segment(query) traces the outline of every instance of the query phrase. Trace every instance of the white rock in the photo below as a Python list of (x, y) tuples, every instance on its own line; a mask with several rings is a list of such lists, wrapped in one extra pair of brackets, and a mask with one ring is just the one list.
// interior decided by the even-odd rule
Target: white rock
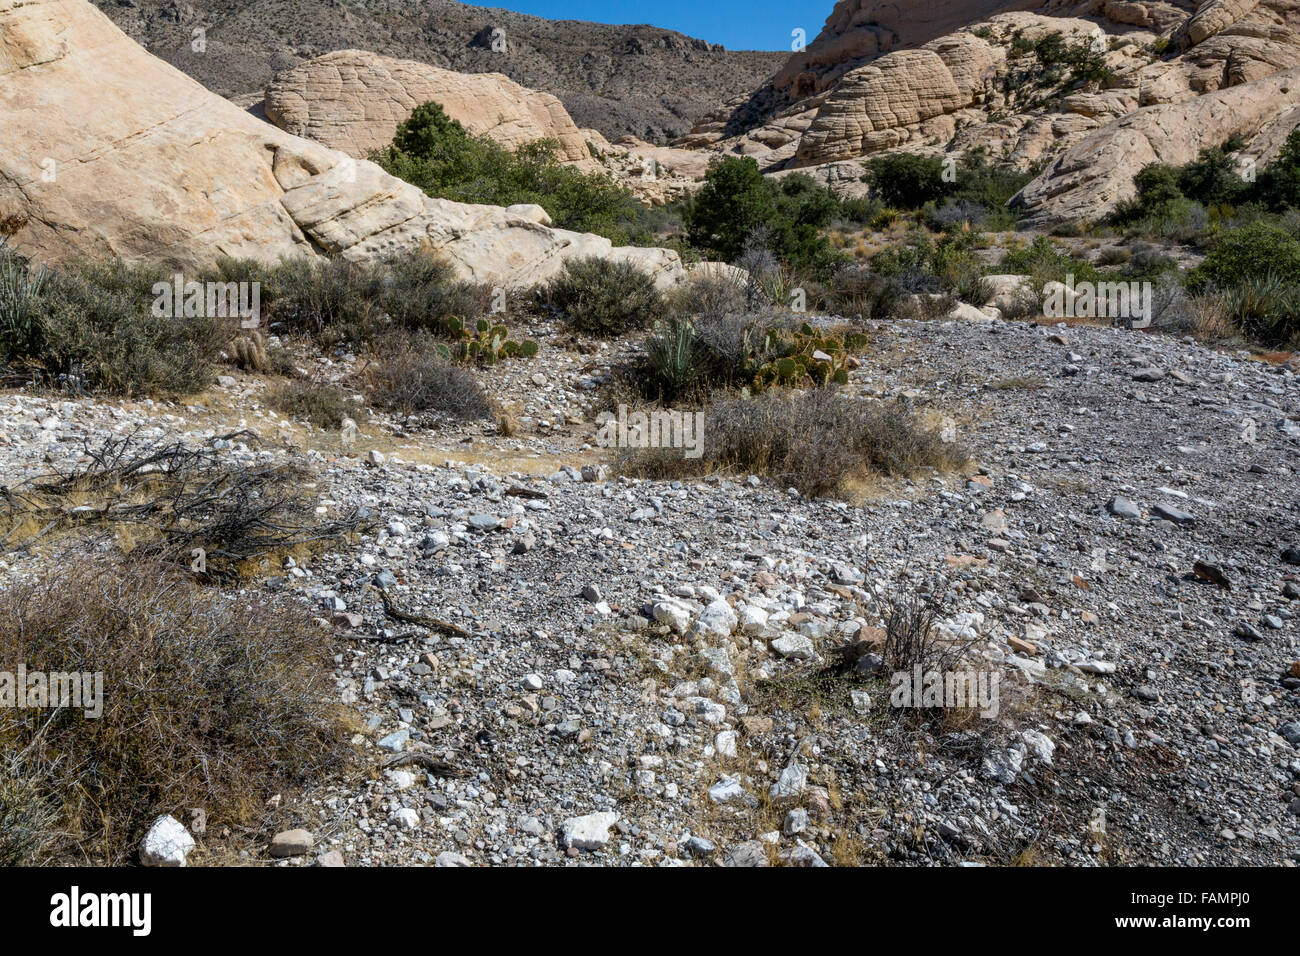
[(739, 623), (743, 633), (753, 636), (761, 636), (766, 630), (768, 623), (768, 616), (766, 611), (753, 605), (745, 604), (740, 606)]
[(667, 600), (654, 603), (652, 610), (655, 622), (668, 623), (672, 630), (679, 634), (684, 634), (690, 624), (691, 614), (689, 608), (677, 601)]
[(708, 797), (716, 803), (725, 804), (744, 799), (745, 793), (738, 779), (733, 777), (724, 777), (708, 789)]
[(1041, 732), (1033, 730), (1024, 730), (1021, 735), (1021, 739), (1027, 748), (1028, 752), (1041, 762), (1045, 764), (1051, 765), (1053, 756), (1056, 746), (1052, 740)]
[(566, 819), (561, 823), (561, 838), (564, 846), (584, 850), (593, 850), (604, 846), (610, 839), (609, 829), (618, 822), (619, 814), (609, 811), (604, 811), (583, 816)]
[(404, 807), (392, 812), (389, 816), (390, 821), (397, 823), (401, 828), (411, 830), (417, 828), (420, 822), (420, 816), (414, 809)]
[(405, 790), (410, 788), (415, 785), (416, 781), (415, 775), (409, 771), (401, 770), (389, 770), (385, 775), (396, 790)]
[(725, 600), (717, 599), (708, 604), (698, 618), (696, 625), (698, 631), (720, 637), (729, 637), (738, 624), (738, 618), (735, 612)]
[(780, 656), (797, 660), (811, 660), (815, 655), (815, 649), (811, 640), (807, 637), (802, 635), (787, 633), (771, 642), (771, 648)]
[(155, 819), (140, 845), (140, 861), (144, 866), (159, 867), (185, 867), (187, 854), (195, 848), (195, 841), (184, 826), (170, 815), (162, 815)]
[(807, 768), (796, 761), (786, 767), (771, 788), (770, 795), (777, 802), (797, 800), (803, 795), (807, 785)]
[(718, 733), (715, 739), (714, 746), (716, 754), (721, 757), (733, 758), (737, 756), (738, 751), (737, 746), (738, 736), (735, 730), (727, 730)]

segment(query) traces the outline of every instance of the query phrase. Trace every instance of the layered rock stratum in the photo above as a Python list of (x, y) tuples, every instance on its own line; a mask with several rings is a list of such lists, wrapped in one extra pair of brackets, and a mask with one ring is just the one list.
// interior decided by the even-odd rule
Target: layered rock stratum
[(433, 199), (368, 162), (270, 126), (143, 50), (85, 0), (0, 0), (0, 216), (24, 223), (11, 242), (23, 253), (53, 263), (79, 257), (118, 257), (198, 268), (224, 255), (271, 261), (290, 255), (335, 255), (363, 261), (421, 243), (441, 250), (465, 278), (508, 286), (536, 282), (551, 276), (570, 255), (599, 255), (632, 261), (668, 284), (683, 274), (678, 255), (665, 249), (613, 248), (607, 239), (549, 228), (515, 211)]

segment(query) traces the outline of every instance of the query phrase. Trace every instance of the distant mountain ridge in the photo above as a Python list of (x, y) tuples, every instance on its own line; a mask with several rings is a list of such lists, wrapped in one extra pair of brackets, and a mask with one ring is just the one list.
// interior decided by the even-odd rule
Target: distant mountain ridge
[(468, 73), (501, 72), (523, 86), (556, 94), (579, 126), (597, 129), (611, 140), (630, 134), (652, 142), (666, 142), (688, 132), (694, 120), (728, 100), (760, 86), (787, 61), (781, 52), (736, 52), (669, 30), (646, 25), (619, 26), (577, 21), (555, 21), (499, 9), (476, 7), (448, 0), (92, 0), (124, 33), (220, 95), (244, 99), (261, 92), (276, 71), (335, 50), (356, 48)]

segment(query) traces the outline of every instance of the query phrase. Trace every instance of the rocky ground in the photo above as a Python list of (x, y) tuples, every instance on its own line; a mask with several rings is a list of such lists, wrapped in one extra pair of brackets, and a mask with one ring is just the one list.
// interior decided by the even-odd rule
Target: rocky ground
[[(854, 503), (804, 500), (782, 487), (745, 475), (666, 483), (612, 477), (592, 442), (594, 397), (620, 346), (582, 347), (546, 336), (540, 357), (493, 368), (488, 385), (516, 409), (520, 431), (508, 439), (481, 424), (418, 432), (375, 418), (353, 444), (278, 418), (259, 401), (264, 383), (238, 375), (190, 403), (114, 403), (12, 391), (0, 394), (0, 482), (11, 484), (77, 458), (84, 440), (135, 430), (199, 443), (244, 426), (266, 439), (261, 449), (226, 443), (232, 457), (306, 452), (322, 476), (321, 508), (371, 508), (380, 528), (347, 551), (278, 571), (257, 586), (297, 593), (331, 623), (339, 695), (356, 716), (364, 780), (326, 781), (283, 807), (280, 828), (312, 833), (281, 839), (288, 864), (804, 864), (1292, 864), (1300, 858), (1300, 506), (1300, 369), (1184, 341), (1118, 329), (994, 322), (878, 324), (848, 388), (868, 399), (903, 398), (968, 446), (974, 461), (965, 472), (869, 486)], [(912, 595), (924, 581), (946, 593), (943, 633), (970, 643), (980, 667), (1001, 677), (998, 715), (899, 713), (872, 656), (837, 668), (832, 649), (875, 632), (874, 598)], [(12, 577), (40, 570), (33, 558), (9, 557), (0, 572)]]

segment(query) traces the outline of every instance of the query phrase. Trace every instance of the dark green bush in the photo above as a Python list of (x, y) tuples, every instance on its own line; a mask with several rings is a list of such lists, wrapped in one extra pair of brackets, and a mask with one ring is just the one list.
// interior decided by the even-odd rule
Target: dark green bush
[(788, 268), (825, 275), (843, 260), (820, 231), (839, 215), (842, 208), (837, 196), (802, 173), (774, 179), (763, 176), (752, 157), (727, 157), (712, 163), (702, 187), (687, 205), (686, 220), (689, 242), (716, 258), (736, 263), (747, 251), (761, 246)]
[(918, 209), (928, 203), (935, 202), (951, 194), (953, 184), (943, 180), (944, 162), (939, 157), (900, 153), (892, 153), (873, 158), (866, 163), (863, 180), (872, 186), (875, 194), (888, 206), (911, 210)]
[(1203, 262), (1188, 273), (1187, 287), (1196, 293), (1212, 286), (1221, 290), (1236, 286), (1248, 280), (1261, 280), (1271, 276), (1286, 284), (1300, 283), (1300, 240), (1282, 225), (1266, 222), (1257, 222), (1222, 234)]
[(555, 141), (544, 140), (527, 144), (513, 153), (487, 138), (470, 135), (460, 123), (447, 117), (440, 104), (429, 102), (418, 106), (398, 128), (391, 147), (373, 153), (371, 158), (391, 174), (416, 185), (431, 196), (462, 202), (507, 206), (522, 203), (536, 203), (546, 209), (556, 227), (606, 236), (617, 244), (628, 244), (649, 231), (646, 212), (631, 193), (600, 172), (585, 173), (557, 162)]
[[(952, 169), (951, 182), (944, 179), (945, 163), (942, 158), (904, 153), (893, 153), (873, 158), (866, 163), (863, 179), (888, 206), (911, 210), (920, 210), (933, 204), (936, 208), (931, 214), (940, 226), (946, 225), (948, 220), (963, 221), (982, 228), (1007, 229), (1014, 227), (1015, 213), (1005, 205), (1035, 174), (1031, 171), (1022, 171), (1008, 164), (990, 163), (982, 150), (972, 149), (963, 154)], [(965, 214), (954, 218), (952, 212), (943, 212), (942, 202)]]

